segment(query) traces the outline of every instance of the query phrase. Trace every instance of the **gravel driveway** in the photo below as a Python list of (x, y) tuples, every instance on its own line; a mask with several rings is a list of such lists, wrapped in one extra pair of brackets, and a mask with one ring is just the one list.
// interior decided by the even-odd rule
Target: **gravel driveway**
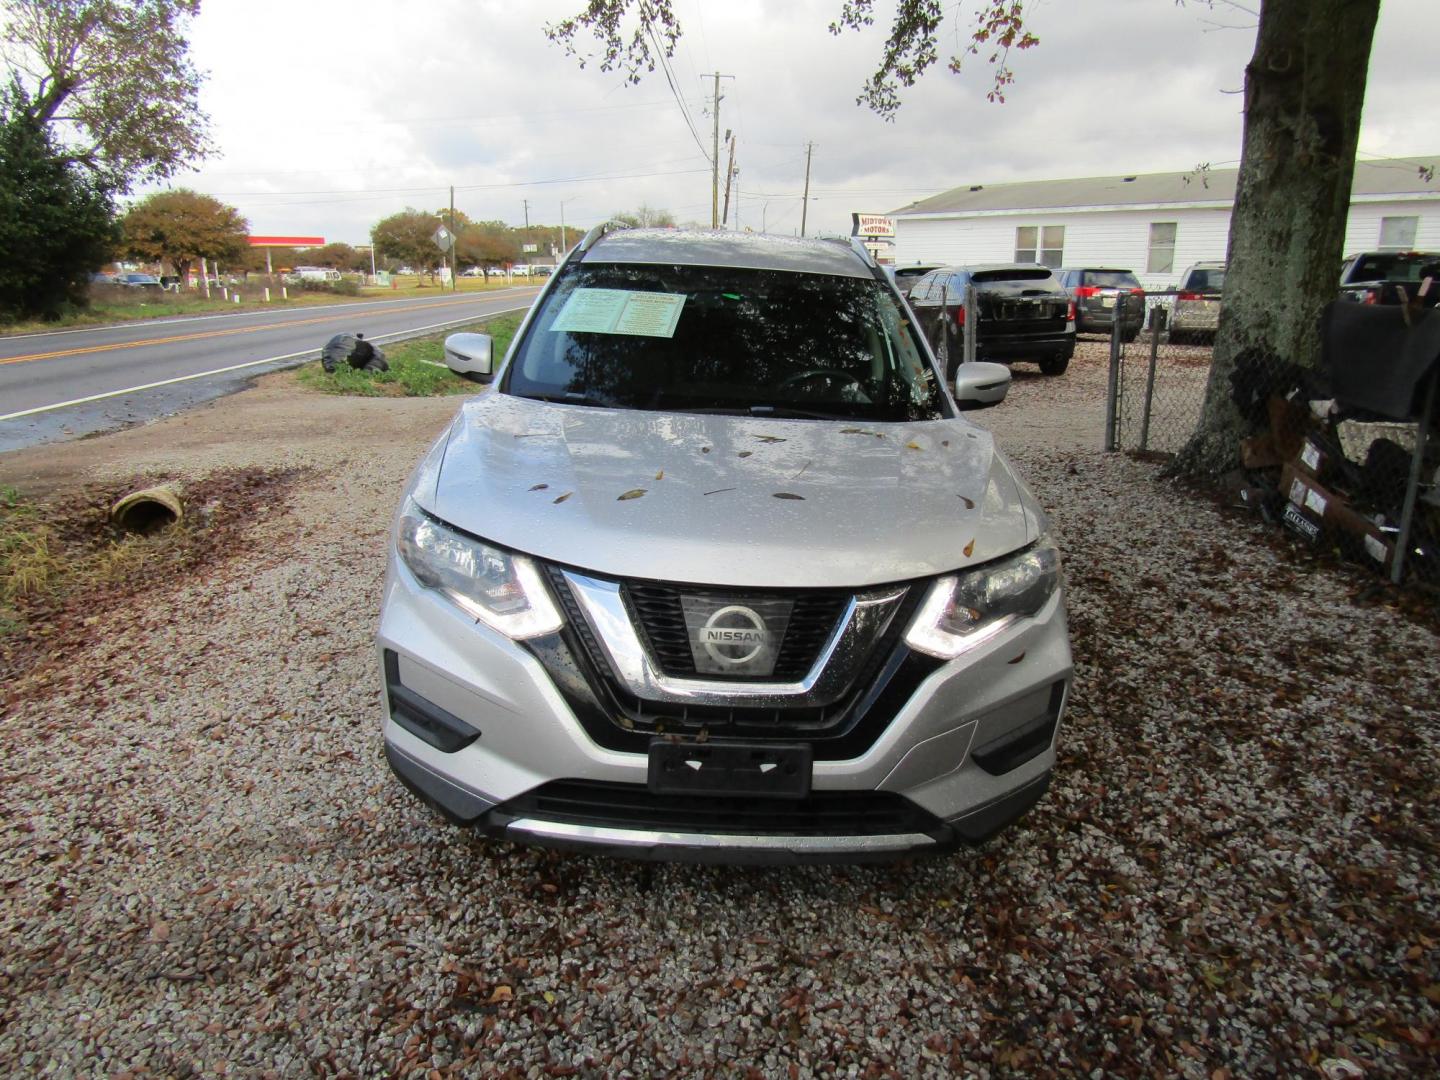
[(99, 611), (94, 643), (0, 691), (0, 1068), (8, 1075), (618, 1075), (831, 1076), (1012, 1075), (1347, 1076), (1433, 1073), (1440, 1041), (1440, 887), (1436, 873), (1440, 667), (1436, 636), (1385, 606), (1356, 602), (1368, 580), (1297, 561), (1271, 533), (1159, 482), (1154, 467), (1097, 452), (1103, 405), (1103, 347), (1088, 347), (1063, 379), (1018, 378), (1010, 401), (985, 415), (1051, 512), (1066, 555), (1077, 675), (1054, 787), (1023, 824), (981, 848), (897, 868), (745, 869), (651, 865), (538, 851), (485, 841), (438, 823), (391, 779), (382, 761), (373, 635), (388, 518), (405, 475), (455, 402), (298, 397), (288, 375), (164, 424), (0, 459), (0, 482), (65, 484), (141, 471), (308, 464), (316, 471), (218, 572), (159, 591), (147, 603)]

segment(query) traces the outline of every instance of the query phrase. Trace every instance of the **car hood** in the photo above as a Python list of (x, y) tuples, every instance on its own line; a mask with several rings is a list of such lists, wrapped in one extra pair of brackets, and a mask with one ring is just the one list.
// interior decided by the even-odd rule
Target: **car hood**
[(1037, 536), (1039, 513), (986, 432), (962, 419), (906, 424), (780, 420), (556, 405), (489, 392), (461, 408), (437, 464), (421, 467), (411, 494), (423, 508), (460, 529), (507, 548), (603, 575), (751, 587), (857, 587), (935, 575), (1005, 555)]

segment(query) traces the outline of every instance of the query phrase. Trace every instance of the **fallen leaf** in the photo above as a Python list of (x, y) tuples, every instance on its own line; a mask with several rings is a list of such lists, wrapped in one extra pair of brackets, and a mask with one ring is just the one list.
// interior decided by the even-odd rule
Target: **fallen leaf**
[(632, 489), (618, 496), (617, 501), (626, 501), (639, 498), (646, 494), (647, 489)]
[(514, 996), (513, 990), (510, 986), (502, 984), (495, 987), (488, 999), (488, 1003), (494, 1004), (500, 1002), (513, 1000)]
[(948, 447), (950, 444), (949, 440), (942, 440), (941, 445), (943, 447)]
[(752, 437), (764, 443), (778, 443), (787, 441), (785, 438), (773, 436), (774, 435), (756, 435), (752, 434)]
[(736, 490), (734, 487), (726, 487), (728, 488), (716, 489), (702, 493), (705, 495), (711, 495), (719, 493), (728, 492)]
[(785, 492), (773, 493), (773, 497), (779, 499), (804, 501), (804, 497), (797, 494)]
[(975, 540), (974, 538), (967, 544), (963, 550), (963, 554), (968, 558), (972, 555), (975, 547)]
[(545, 483), (537, 483), (527, 490), (532, 491), (546, 490), (549, 485)]
[(906, 444), (906, 448), (919, 451), (924, 448), (916, 442), (912, 440)]
[(753, 451), (742, 451), (737, 454), (737, 457), (743, 459), (753, 455)]
[(796, 479), (806, 471), (810, 467), (811, 462), (807, 460), (798, 471), (791, 476), (790, 479)]
[(664, 478), (664, 469), (660, 469), (655, 476), (655, 480), (659, 481)]
[(707, 454), (711, 452), (711, 447), (705, 446), (701, 448), (701, 454)]
[(975, 506), (975, 502), (966, 496), (960, 495), (962, 496), (958, 496), (962, 501), (967, 509), (973, 509)]
[(1008, 661), (1009, 664), (1017, 664), (1024, 660), (1026, 654), (1023, 650), (1019, 655)]
[(554, 499), (552, 503), (558, 504), (563, 502), (570, 498), (573, 492), (567, 491)]

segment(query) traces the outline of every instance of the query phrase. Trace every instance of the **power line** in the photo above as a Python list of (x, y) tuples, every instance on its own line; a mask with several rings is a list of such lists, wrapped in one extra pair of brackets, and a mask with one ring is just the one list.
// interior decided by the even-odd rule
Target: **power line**
[(700, 138), (675, 82), (667, 57), (656, 33), (648, 6), (641, 0), (640, 8), (642, 21), (650, 38), (668, 85), (677, 104), (680, 108), (687, 127), (702, 154), (707, 154), (704, 145)]

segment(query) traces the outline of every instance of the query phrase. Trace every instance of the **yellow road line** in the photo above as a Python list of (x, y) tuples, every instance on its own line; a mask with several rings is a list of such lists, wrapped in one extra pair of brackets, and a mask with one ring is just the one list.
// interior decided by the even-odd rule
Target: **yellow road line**
[[(126, 342), (87, 346), (0, 359), (1, 365), (140, 347), (170, 344), (269, 330), (289, 328), (353, 317), (340, 313), (327, 316), (247, 327), (208, 331)], [(475, 302), (468, 297), (409, 306), (406, 311), (416, 311)]]

